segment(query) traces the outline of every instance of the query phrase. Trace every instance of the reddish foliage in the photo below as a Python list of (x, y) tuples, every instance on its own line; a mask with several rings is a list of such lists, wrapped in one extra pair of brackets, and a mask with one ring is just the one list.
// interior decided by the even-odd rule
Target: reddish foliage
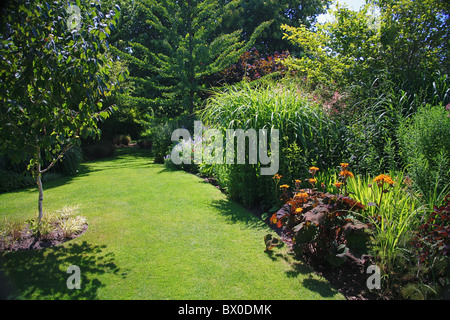
[(419, 260), (422, 263), (429, 263), (435, 256), (449, 256), (450, 250), (450, 193), (444, 198), (445, 204), (440, 207), (434, 207), (434, 211), (430, 215), (425, 223), (421, 225), (413, 241), (413, 244), (418, 254)]
[(242, 81), (244, 79), (251, 81), (258, 79), (268, 74), (280, 72), (283, 76), (287, 68), (282, 64), (282, 60), (286, 59), (290, 55), (288, 51), (280, 53), (276, 52), (272, 56), (262, 55), (259, 53), (257, 49), (254, 48), (249, 51), (247, 51), (241, 56), (237, 62), (221, 72), (210, 76), (209, 82), (213, 85), (231, 84)]

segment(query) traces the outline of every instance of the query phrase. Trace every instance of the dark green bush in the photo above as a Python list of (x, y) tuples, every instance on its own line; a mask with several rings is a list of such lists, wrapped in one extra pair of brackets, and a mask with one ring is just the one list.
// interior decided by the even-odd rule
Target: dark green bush
[(163, 164), (165, 156), (170, 153), (170, 147), (172, 146), (171, 135), (173, 131), (176, 127), (173, 123), (169, 122), (161, 124), (154, 127), (152, 143), (152, 151), (154, 158), (155, 163)]
[(184, 115), (179, 116), (179, 117), (167, 120), (163, 122), (155, 123), (151, 126), (151, 128), (145, 131), (143, 136), (140, 137), (151, 141), (152, 151), (154, 157), (154, 161), (157, 163), (164, 164), (164, 160), (167, 155), (170, 155), (173, 144), (171, 137), (172, 133), (175, 129), (182, 128), (186, 128), (192, 135), (195, 120), (192, 116)]
[(72, 175), (76, 174), (83, 159), (83, 153), (81, 147), (76, 145), (72, 147), (65, 153), (63, 157), (55, 166), (54, 171), (63, 175)]
[(0, 192), (7, 192), (27, 187), (33, 186), (37, 182), (28, 174), (21, 174), (10, 170), (6, 170), (0, 169)]
[(124, 146), (128, 146), (131, 142), (131, 137), (128, 135), (117, 135), (113, 140), (114, 144), (118, 146), (122, 145)]

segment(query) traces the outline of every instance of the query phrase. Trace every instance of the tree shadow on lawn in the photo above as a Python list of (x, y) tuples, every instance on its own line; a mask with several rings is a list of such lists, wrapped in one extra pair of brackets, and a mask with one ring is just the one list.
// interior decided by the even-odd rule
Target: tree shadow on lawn
[[(106, 245), (91, 245), (85, 241), (80, 244), (71, 243), (46, 249), (9, 252), (0, 253), (0, 299), (83, 299), (92, 300), (97, 299), (98, 290), (105, 286), (97, 277), (106, 273), (121, 277), (125, 274), (119, 274), (120, 270), (114, 262), (114, 254), (110, 252), (105, 252)], [(80, 269), (81, 288), (69, 290), (67, 286), (68, 278), (73, 274), (66, 272), (70, 265), (77, 265)]]
[[(243, 223), (247, 227), (259, 229), (265, 228), (266, 224), (260, 219), (252, 213), (239, 204), (232, 200), (226, 199), (221, 199), (219, 200), (214, 200), (211, 204), (212, 207), (216, 209), (219, 213), (232, 223)], [(263, 243), (263, 239), (261, 239), (261, 243)]]

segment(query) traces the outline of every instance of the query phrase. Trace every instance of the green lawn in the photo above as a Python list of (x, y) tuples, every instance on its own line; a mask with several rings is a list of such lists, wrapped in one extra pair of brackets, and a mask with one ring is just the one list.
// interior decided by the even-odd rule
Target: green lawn
[[(115, 158), (83, 164), (79, 175), (50, 182), (44, 185), (44, 211), (55, 211), (66, 205), (79, 205), (81, 214), (87, 217), (89, 225), (87, 232), (76, 239), (59, 246), (41, 250), (0, 253), (0, 283), (9, 294), (9, 298), (24, 299), (249, 299), (259, 300), (280, 299), (344, 299), (325, 279), (314, 274), (309, 268), (294, 260), (286, 248), (279, 249), (270, 255), (264, 252), (263, 236), (271, 231), (269, 227), (211, 185), (196, 176), (180, 171), (167, 171), (163, 165), (154, 164), (148, 153), (135, 149), (119, 149)], [(0, 195), (0, 209), (1, 219), (23, 220), (37, 216), (37, 188), (32, 188)], [(81, 273), (81, 289), (67, 290), (66, 281), (69, 276), (66, 271), (70, 265), (79, 265)]]

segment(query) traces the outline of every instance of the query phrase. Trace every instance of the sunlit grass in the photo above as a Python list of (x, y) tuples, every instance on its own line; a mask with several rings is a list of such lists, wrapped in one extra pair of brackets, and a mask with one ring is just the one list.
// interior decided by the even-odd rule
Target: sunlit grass
[[(86, 217), (89, 227), (85, 234), (60, 246), (40, 250), (0, 253), (0, 269), (9, 279), (7, 287), (11, 294), (9, 298), (30, 299), (340, 299), (344, 298), (327, 281), (311, 272), (309, 268), (299, 265), (285, 247), (270, 255), (264, 252), (264, 236), (272, 231), (267, 225), (236, 203), (229, 200), (216, 188), (193, 175), (178, 171), (166, 171), (164, 166), (154, 164), (148, 154), (140, 150), (118, 149), (118, 157), (83, 164), (78, 176), (54, 181), (44, 186), (44, 212), (51, 212), (78, 205), (77, 212)], [(23, 221), (37, 216), (37, 190), (33, 188), (0, 195), (1, 215), (11, 221)], [(81, 290), (68, 290), (65, 282), (69, 276), (66, 272), (69, 265), (79, 265), (81, 272)]]

